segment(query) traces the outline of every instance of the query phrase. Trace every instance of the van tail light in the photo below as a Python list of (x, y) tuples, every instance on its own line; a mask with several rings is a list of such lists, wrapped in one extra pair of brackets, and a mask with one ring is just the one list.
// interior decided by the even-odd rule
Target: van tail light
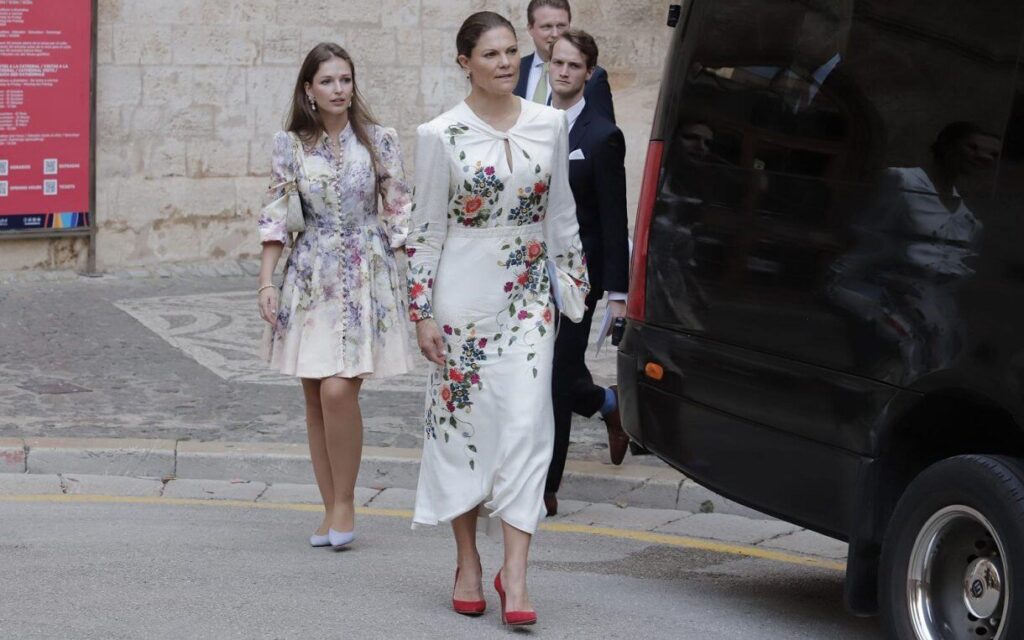
[(646, 297), (646, 272), (649, 234), (653, 211), (656, 200), (664, 147), (664, 142), (660, 140), (651, 140), (646, 159), (634, 232), (629, 291), (627, 305), (627, 317), (633, 320), (643, 321), (645, 317)]

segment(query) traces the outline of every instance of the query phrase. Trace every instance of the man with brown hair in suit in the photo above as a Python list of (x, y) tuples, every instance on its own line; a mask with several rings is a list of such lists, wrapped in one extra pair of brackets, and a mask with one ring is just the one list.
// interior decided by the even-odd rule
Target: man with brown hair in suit
[(626, 204), (625, 143), (623, 133), (585, 98), (585, 86), (595, 73), (598, 49), (594, 39), (584, 31), (568, 30), (556, 40), (552, 49), (549, 77), (553, 95), (552, 106), (565, 110), (569, 126), (570, 185), (574, 195), (580, 235), (587, 263), (591, 288), (583, 320), (577, 324), (561, 322), (555, 345), (552, 391), (555, 420), (555, 446), (545, 491), (545, 503), (549, 516), (557, 512), (557, 495), (567, 455), (572, 413), (590, 417), (599, 411), (606, 424), (611, 461), (621, 465), (630, 440), (621, 427), (616, 389), (596, 386), (584, 361), (595, 306), (607, 290), (609, 310), (614, 317), (624, 317), (628, 284), (628, 238)]

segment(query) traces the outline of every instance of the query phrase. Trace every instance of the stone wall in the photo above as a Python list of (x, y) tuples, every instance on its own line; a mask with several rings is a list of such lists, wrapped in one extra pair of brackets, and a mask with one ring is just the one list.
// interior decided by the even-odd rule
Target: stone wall
[[(99, 269), (108, 270), (165, 263), (250, 258), (259, 253), (254, 221), (267, 180), (271, 137), (282, 125), (298, 67), (305, 52), (320, 40), (338, 41), (354, 55), (360, 88), (381, 122), (399, 129), (409, 170), (413, 171), (415, 127), (443, 111), (466, 95), (468, 84), (455, 63), (454, 35), (462, 19), (474, 10), (489, 9), (508, 15), (518, 27), (524, 53), (533, 49), (525, 28), (525, 0), (99, 0), (97, 131), (97, 252)], [(574, 0), (574, 25), (592, 31), (602, 48), (600, 62), (609, 72), (618, 114), (629, 144), (630, 212), (632, 216), (663, 58), (671, 31), (664, 25), (668, 3), (657, 0)], [(0, 270), (84, 267), (83, 240), (9, 240), (0, 242)]]

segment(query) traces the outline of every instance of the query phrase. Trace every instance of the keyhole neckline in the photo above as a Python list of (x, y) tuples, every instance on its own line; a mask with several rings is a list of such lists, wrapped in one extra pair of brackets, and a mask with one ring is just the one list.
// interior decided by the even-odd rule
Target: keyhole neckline
[(489, 124), (474, 111), (464, 99), (461, 103), (477, 122), (501, 138), (507, 140), (509, 132), (517, 128), (522, 123), (527, 110), (525, 102), (522, 98), (518, 98), (519, 102), (519, 113), (514, 123), (509, 128), (504, 130), (498, 129)]

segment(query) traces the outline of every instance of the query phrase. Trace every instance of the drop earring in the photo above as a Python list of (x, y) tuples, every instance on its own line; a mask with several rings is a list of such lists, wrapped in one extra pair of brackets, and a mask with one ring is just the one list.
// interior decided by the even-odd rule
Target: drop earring
[(307, 94), (307, 97), (311, 108), (314, 113), (317, 109), (317, 108), (315, 100), (311, 95)]

